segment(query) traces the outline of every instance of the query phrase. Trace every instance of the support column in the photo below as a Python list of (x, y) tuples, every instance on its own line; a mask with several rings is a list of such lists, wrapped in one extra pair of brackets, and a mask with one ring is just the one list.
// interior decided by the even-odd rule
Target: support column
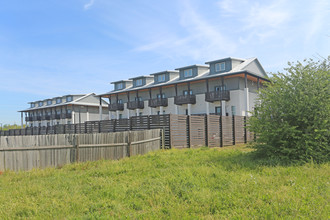
[(130, 116), (130, 109), (127, 108), (127, 117), (129, 120)]
[(109, 120), (111, 120), (111, 111), (108, 111)]
[(72, 117), (72, 124), (75, 124), (75, 115), (74, 108), (72, 105), (72, 113), (71, 111)]
[(160, 106), (160, 115), (164, 114), (163, 113), (163, 106)]
[(149, 115), (152, 115), (152, 109), (153, 108), (149, 107)]
[(119, 110), (116, 110), (116, 118), (118, 121), (119, 117)]
[(101, 122), (102, 118), (102, 99), (100, 95), (99, 100), (99, 119)]
[(226, 101), (221, 101), (221, 110), (222, 116), (226, 116)]
[(177, 105), (175, 105), (175, 114), (179, 114), (179, 106)]
[(205, 102), (206, 104), (206, 114), (209, 115), (210, 113), (209, 106), (210, 108), (210, 103), (209, 102)]
[(21, 112), (21, 129), (23, 129), (24, 128), (23, 123), (23, 112)]
[(249, 106), (249, 89), (247, 88), (244, 89), (245, 103), (245, 116), (248, 116)]
[(139, 116), (139, 109), (136, 109), (136, 115)]
[(191, 104), (188, 104), (188, 114), (190, 117), (191, 113)]
[[(88, 107), (86, 107), (86, 121), (90, 121), (89, 114)], [(102, 120), (101, 118), (100, 120)]]

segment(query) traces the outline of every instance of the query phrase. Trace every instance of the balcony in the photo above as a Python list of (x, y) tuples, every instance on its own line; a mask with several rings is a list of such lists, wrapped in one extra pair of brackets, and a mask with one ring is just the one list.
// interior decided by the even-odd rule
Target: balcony
[(61, 115), (61, 119), (71, 119), (72, 118), (72, 114), (70, 113), (62, 113)]
[(220, 101), (229, 101), (230, 99), (230, 91), (228, 90), (224, 90), (226, 91), (214, 91), (205, 93), (205, 101), (209, 102)]
[(165, 107), (168, 106), (168, 99), (166, 98), (157, 98), (153, 99), (149, 99), (148, 104), (148, 106), (153, 108), (161, 106)]
[(174, 104), (178, 105), (187, 104), (196, 104), (196, 96), (192, 94), (191, 95), (187, 95), (175, 96), (174, 99)]
[(60, 115), (61, 116), (62, 115), (58, 114), (52, 114), (51, 117), (51, 119), (61, 119)]
[(142, 101), (131, 101), (127, 103), (127, 108), (131, 110), (138, 109), (143, 109), (144, 107), (144, 102)]
[(28, 121), (33, 121), (33, 117), (31, 116), (27, 116), (26, 118), (25, 116), (25, 121), (30, 122)]
[(43, 115), (42, 118), (42, 120), (50, 120), (51, 116), (50, 118), (50, 115)]
[(109, 111), (118, 111), (116, 110), (120, 111), (123, 111), (124, 109), (124, 104), (122, 103), (112, 103), (114, 104), (109, 104), (108, 107)]

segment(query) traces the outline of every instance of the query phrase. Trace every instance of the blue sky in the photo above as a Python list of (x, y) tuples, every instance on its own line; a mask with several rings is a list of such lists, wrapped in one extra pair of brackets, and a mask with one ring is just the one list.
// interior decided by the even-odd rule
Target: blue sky
[(295, 0), (256, 1), (240, 0), (132, 0), (128, 1), (108, 0), (71, 0), (67, 1), (53, 0), (33, 0), (27, 1), (12, 0), (0, 2), (0, 123), (20, 123), (20, 115), (17, 111), (28, 107), (27, 102), (69, 94), (80, 94), (93, 92), (98, 94), (110, 91), (112, 87), (109, 82), (176, 68), (192, 64), (202, 64), (206, 61), (231, 56), (241, 58), (257, 57), (267, 72), (282, 71), (289, 61), (295, 61), (307, 58), (321, 59), (330, 55), (330, 4), (328, 0), (299, 1)]

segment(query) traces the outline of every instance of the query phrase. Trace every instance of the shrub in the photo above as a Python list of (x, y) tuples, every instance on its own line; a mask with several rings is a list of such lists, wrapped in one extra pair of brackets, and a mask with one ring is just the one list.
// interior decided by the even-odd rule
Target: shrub
[(289, 63), (289, 67), (285, 69), (285, 73), (274, 74), (270, 79), (271, 83), (266, 83), (265, 87), (259, 91), (259, 100), (249, 121), (249, 129), (256, 134), (257, 138), (254, 146), (258, 154), (268, 158), (287, 163), (304, 162), (313, 161), (318, 163), (322, 162), (329, 161), (329, 141), (330, 137), (329, 132), (330, 106), (330, 83), (329, 85), (330, 74), (329, 69), (330, 55), (327, 60), (320, 61), (306, 60), (302, 63)]

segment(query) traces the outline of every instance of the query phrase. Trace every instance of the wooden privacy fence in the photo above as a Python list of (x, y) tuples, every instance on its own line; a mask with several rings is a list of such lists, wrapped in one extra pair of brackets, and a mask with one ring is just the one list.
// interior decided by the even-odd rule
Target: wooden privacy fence
[(189, 147), (193, 148), (202, 146), (219, 147), (238, 144), (236, 143), (245, 143), (253, 139), (253, 134), (246, 129), (246, 117), (242, 116), (230, 116), (208, 115), (193, 115), (189, 116), (185, 115), (180, 115), (169, 114), (165, 115), (136, 116), (128, 119), (117, 119), (97, 121), (90, 121), (79, 124), (73, 124), (57, 125), (49, 127), (30, 127), (23, 129), (17, 129), (0, 132), (0, 136), (14, 136), (56, 134), (80, 134), (103, 133), (109, 133), (123, 131), (130, 131), (152, 129), (160, 129), (164, 130), (164, 138), (165, 148), (185, 148)]
[(35, 168), (58, 167), (69, 163), (78, 162), (93, 161), (103, 159), (118, 159), (135, 155), (142, 154), (159, 149), (164, 143), (164, 138), (162, 138), (160, 129), (154, 129), (152, 130), (116, 132), (112, 133), (75, 134), (40, 135), (30, 136), (24, 136), (0, 137), (0, 170), (12, 170), (16, 171), (23, 170), (28, 170)]
[(217, 147), (228, 146), (246, 142), (253, 140), (253, 134), (247, 131), (246, 124), (246, 117), (242, 116), (230, 116), (208, 115), (194, 115), (190, 116), (182, 115), (171, 115), (170, 120), (170, 143), (171, 147), (176, 148), (188, 148), (186, 147), (194, 148), (202, 146)]

